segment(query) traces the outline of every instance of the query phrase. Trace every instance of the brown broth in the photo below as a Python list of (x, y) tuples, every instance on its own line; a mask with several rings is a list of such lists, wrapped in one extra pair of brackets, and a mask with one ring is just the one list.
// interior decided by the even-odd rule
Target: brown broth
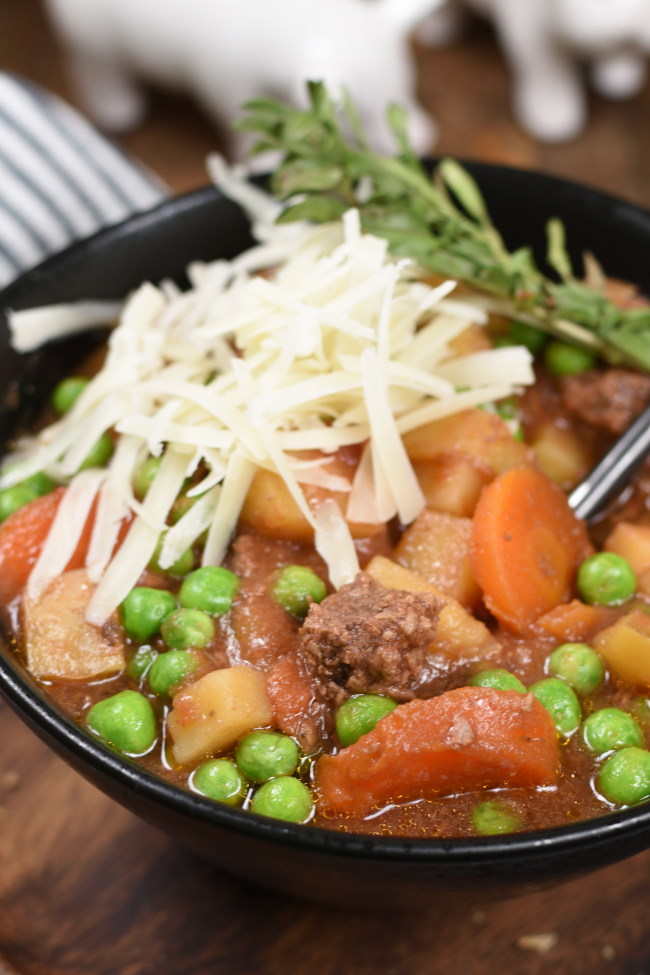
[[(363, 817), (333, 816), (317, 811), (313, 824), (324, 828), (370, 834), (421, 837), (467, 836), (475, 835), (471, 817), (477, 802), (487, 798), (499, 798), (518, 819), (524, 831), (566, 825), (601, 815), (611, 809), (610, 805), (596, 793), (592, 783), (600, 762), (582, 745), (579, 730), (562, 746), (562, 772), (557, 786), (537, 789), (505, 789), (441, 797), (433, 800), (418, 800), (400, 805), (391, 805)], [(495, 634), (503, 646), (502, 655), (491, 663), (512, 670), (527, 686), (545, 676), (545, 659), (558, 642), (546, 634), (533, 639), (522, 640), (496, 628)], [(123, 673), (113, 678), (86, 684), (72, 681), (43, 682), (57, 705), (74, 720), (81, 723), (92, 704), (126, 688), (143, 689)], [(605, 684), (594, 693), (581, 699), (584, 716), (599, 708), (614, 706), (634, 713), (639, 718), (646, 741), (646, 746), (650, 746), (650, 703), (644, 696), (608, 678)], [(153, 750), (137, 760), (143, 767), (180, 787), (188, 787), (188, 769), (175, 767), (160, 738)], [(232, 634), (227, 616), (222, 622), (217, 639), (209, 651), (215, 666), (223, 666)], [(162, 722), (165, 709), (152, 694), (151, 698)], [(449, 673), (448, 687), (458, 686), (458, 674)], [(336, 742), (332, 739), (324, 745), (326, 750), (336, 750)], [(614, 611), (613, 616), (621, 614), (624, 610)]]
[[(317, 810), (313, 824), (330, 829), (370, 834), (424, 837), (475, 836), (471, 813), (479, 800), (498, 797), (518, 819), (521, 831), (566, 825), (604, 814), (612, 807), (596, 793), (593, 784), (599, 762), (582, 744), (579, 731), (562, 744), (562, 771), (557, 785), (547, 788), (494, 790), (391, 805), (360, 818), (335, 816)], [(298, 623), (271, 601), (267, 582), (280, 565), (294, 562), (309, 565), (326, 579), (324, 565), (311, 547), (257, 536), (250, 542), (255, 552), (250, 573), (244, 580), (232, 611), (220, 619), (215, 639), (202, 656), (202, 670), (221, 668), (243, 660), (265, 670), (283, 654), (296, 650)], [(501, 667), (514, 672), (527, 687), (545, 676), (545, 660), (559, 641), (539, 627), (532, 637), (521, 639), (503, 630), (484, 610), (482, 614), (502, 648), (497, 656), (490, 657), (490, 667)], [(86, 712), (93, 704), (128, 687), (148, 693), (145, 681), (138, 684), (124, 672), (111, 678), (87, 683), (68, 681), (42, 681), (53, 701), (75, 721), (84, 724)], [(580, 700), (584, 715), (604, 706), (616, 706), (635, 713), (650, 747), (650, 707), (642, 689), (628, 688), (609, 677), (597, 692)], [(543, 421), (569, 425), (555, 384), (542, 374), (537, 384), (524, 395), (521, 414), (528, 440)], [(596, 525), (592, 536), (598, 545), (620, 518), (650, 522), (650, 466), (643, 467), (625, 496)], [(188, 768), (174, 768), (162, 733), (152, 751), (136, 760), (148, 770), (181, 787), (188, 788)], [(439, 660), (429, 692), (435, 695), (466, 683), (472, 672), (472, 665)], [(375, 554), (391, 555), (400, 532), (393, 524), (387, 530), (357, 544), (362, 567)], [(607, 447), (607, 440), (583, 424), (573, 424), (595, 459)], [(339, 748), (331, 719), (326, 723), (321, 748), (327, 753)], [(148, 573), (140, 583), (178, 589), (179, 582)], [(149, 693), (163, 730), (167, 706)], [(247, 632), (246, 646), (239, 645), (232, 617), (237, 617), (238, 633)], [(610, 612), (611, 621), (628, 610), (628, 606)], [(127, 657), (138, 649), (136, 644), (127, 640)], [(165, 649), (159, 636), (151, 644), (161, 650)], [(20, 647), (20, 634), (13, 631)]]

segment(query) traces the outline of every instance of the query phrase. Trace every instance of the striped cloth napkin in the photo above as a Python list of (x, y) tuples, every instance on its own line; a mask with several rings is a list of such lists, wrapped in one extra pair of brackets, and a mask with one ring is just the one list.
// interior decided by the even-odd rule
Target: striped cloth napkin
[(134, 160), (128, 158), (65, 102), (31, 82), (0, 71), (0, 289), (21, 273), (76, 240), (88, 237), (101, 228), (120, 222), (134, 213), (150, 209), (169, 195), (164, 184)]

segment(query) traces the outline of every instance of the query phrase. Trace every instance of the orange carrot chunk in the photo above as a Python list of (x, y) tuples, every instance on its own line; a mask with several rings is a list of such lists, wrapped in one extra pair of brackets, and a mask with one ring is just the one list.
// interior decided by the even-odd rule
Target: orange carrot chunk
[(620, 615), (620, 609), (616, 607), (597, 606), (583, 603), (577, 598), (568, 603), (559, 605), (538, 619), (537, 624), (538, 628), (554, 637), (559, 643), (568, 642), (588, 642), (595, 634), (613, 624)]
[(584, 523), (575, 517), (562, 490), (533, 467), (526, 466), (512, 469), (499, 476), (484, 489), (476, 507), (472, 525), (471, 564), (474, 577), (483, 591), (486, 606), (506, 629), (517, 634), (525, 633), (539, 617), (571, 599), (578, 564), (592, 551)]
[[(0, 605), (7, 606), (24, 588), (41, 551), (67, 488), (59, 487), (50, 493), (36, 498), (14, 512), (0, 524)], [(96, 504), (93, 505), (75, 550), (64, 571), (82, 568), (85, 562), (95, 518)], [(118, 546), (123, 539), (131, 519), (125, 519), (118, 540)]]
[(341, 815), (363, 815), (390, 802), (404, 802), (501, 787), (534, 787), (554, 784), (559, 776), (560, 750), (557, 735), (549, 714), (533, 695), (476, 687), (461, 687), (427, 700), (417, 700), (401, 705), (381, 720), (372, 731), (335, 755), (320, 757), (316, 767), (316, 782), (320, 806), (324, 811)]
[[(61, 487), (48, 494), (38, 497), (12, 513), (0, 526), (0, 602), (5, 606), (22, 591), (37, 560), (66, 489)], [(84, 564), (77, 549), (68, 568), (80, 568)]]
[(270, 666), (267, 676), (267, 690), (277, 726), (287, 734), (296, 735), (307, 712), (313, 696), (313, 688), (309, 679), (301, 672), (296, 653), (289, 652), (280, 657)]

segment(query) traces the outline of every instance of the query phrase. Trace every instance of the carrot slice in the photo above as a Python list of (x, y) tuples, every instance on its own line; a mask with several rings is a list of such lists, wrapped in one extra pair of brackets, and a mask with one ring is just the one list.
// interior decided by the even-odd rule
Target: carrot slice
[(525, 633), (538, 618), (571, 598), (578, 565), (592, 550), (584, 523), (575, 517), (562, 490), (533, 467), (526, 466), (512, 469), (499, 476), (483, 490), (475, 511), (472, 528), (471, 564), (474, 575), (483, 592), (486, 606), (507, 630), (519, 634)]
[(273, 663), (269, 669), (267, 676), (267, 690), (278, 727), (287, 734), (295, 734), (308, 709), (313, 696), (313, 690), (310, 680), (301, 672), (295, 652), (288, 652)]
[(320, 808), (334, 814), (363, 815), (390, 802), (404, 802), (419, 798), (431, 798), (498, 787), (529, 787), (555, 784), (559, 775), (560, 751), (556, 732), (549, 714), (533, 695), (487, 688), (461, 687), (427, 700), (416, 700), (399, 706), (379, 722), (373, 730), (337, 754), (320, 758), (315, 769)]
[[(14, 512), (0, 526), (0, 601), (4, 605), (8, 604), (25, 586), (33, 567), (37, 560), (66, 489), (61, 487), (48, 494), (38, 497)], [(80, 568), (83, 564), (75, 552), (70, 568)]]
[(575, 598), (570, 602), (556, 607), (538, 619), (537, 624), (538, 628), (551, 635), (559, 642), (573, 642), (588, 641), (598, 632), (613, 624), (620, 615), (620, 609), (616, 607), (606, 607), (586, 604)]
[(274, 714), (274, 723), (280, 731), (297, 739), (306, 754), (312, 753), (322, 736), (323, 724), (323, 707), (315, 698), (313, 682), (303, 671), (300, 665), (296, 651), (292, 649), (272, 663), (267, 674), (267, 692)]
[[(36, 498), (16, 511), (0, 524), (0, 605), (6, 606), (22, 591), (39, 556), (67, 487), (59, 487), (50, 493)], [(84, 567), (94, 523), (96, 504), (93, 504), (75, 551), (66, 567), (66, 571)], [(118, 540), (118, 545), (123, 540), (130, 518), (124, 521)]]

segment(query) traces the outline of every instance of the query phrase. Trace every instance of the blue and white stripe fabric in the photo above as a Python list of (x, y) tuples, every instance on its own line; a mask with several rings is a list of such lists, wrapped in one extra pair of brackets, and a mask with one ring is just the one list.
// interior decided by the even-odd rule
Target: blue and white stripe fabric
[(11, 74), (0, 72), (0, 288), (50, 255), (106, 226), (117, 223), (131, 215), (151, 208), (167, 196), (167, 190), (162, 182), (100, 135), (95, 128), (65, 102), (34, 84)]

